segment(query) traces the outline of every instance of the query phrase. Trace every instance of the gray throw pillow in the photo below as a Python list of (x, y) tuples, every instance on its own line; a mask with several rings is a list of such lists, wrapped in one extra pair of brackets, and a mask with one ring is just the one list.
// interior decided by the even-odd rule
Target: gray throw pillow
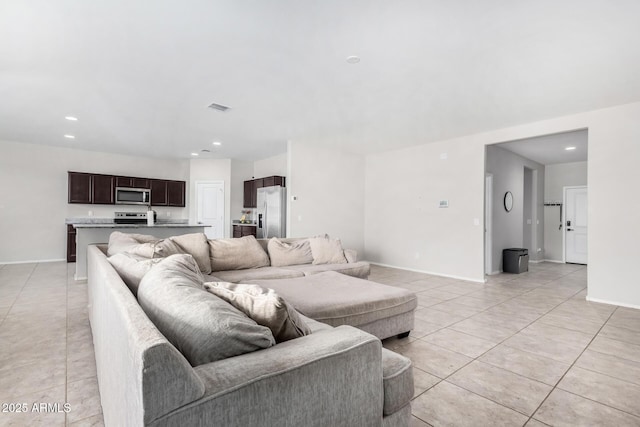
[(231, 270), (248, 269), (269, 266), (269, 257), (254, 236), (251, 235), (240, 238), (220, 239), (213, 239), (209, 240), (211, 266), (212, 272)]
[(135, 296), (137, 292), (140, 282), (146, 273), (148, 273), (153, 266), (161, 261), (161, 259), (149, 259), (124, 252), (122, 253), (118, 253), (108, 258), (108, 260)]
[(191, 255), (179, 254), (170, 256), (159, 263), (146, 274), (140, 283), (138, 291), (138, 301), (145, 312), (158, 329), (187, 359), (193, 367), (269, 347), (276, 343), (270, 329), (259, 325), (225, 301), (204, 290), (202, 276), (195, 261)]
[(313, 257), (313, 264), (338, 264), (347, 263), (341, 243), (340, 239), (331, 239), (327, 237), (314, 237), (309, 239), (311, 250)]
[(284, 242), (277, 238), (275, 236), (269, 240), (267, 247), (271, 263), (271, 266), (275, 267), (306, 264), (311, 264), (313, 260), (310, 244), (308, 239), (303, 239), (291, 242)]
[(311, 330), (302, 319), (294, 308), (283, 299), (272, 289), (263, 288), (259, 285), (245, 284), (237, 284), (226, 282), (208, 282), (204, 284), (204, 289), (227, 301), (259, 324), (268, 327), (278, 343), (310, 334)]
[(178, 245), (182, 249), (183, 253), (187, 253), (192, 255), (196, 261), (200, 270), (203, 274), (207, 274), (211, 273), (211, 267), (209, 246), (206, 235), (203, 233), (192, 233), (188, 234), (180, 235), (170, 237), (170, 240)]

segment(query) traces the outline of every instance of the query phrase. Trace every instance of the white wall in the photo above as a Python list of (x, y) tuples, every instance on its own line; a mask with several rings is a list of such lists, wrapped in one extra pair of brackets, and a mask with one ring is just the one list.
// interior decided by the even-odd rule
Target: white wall
[[(486, 153), (486, 172), (493, 174), (493, 181), (492, 262), (492, 272), (502, 271), (502, 249), (517, 247), (528, 247), (530, 260), (537, 260), (537, 247), (542, 248), (544, 235), (543, 221), (542, 200), (536, 203), (535, 218), (530, 213), (525, 217), (524, 187), (525, 181), (525, 167), (537, 171), (537, 181), (533, 186), (538, 188), (537, 194), (542, 194), (544, 190), (544, 166), (497, 146), (488, 146)], [(540, 218), (539, 231), (534, 238), (528, 240), (532, 247), (526, 246), (523, 236), (525, 228), (522, 222), (527, 219), (531, 219), (533, 224)], [(511, 191), (514, 200), (513, 209), (508, 213), (504, 208), (504, 196), (507, 191)]]
[[(484, 145), (588, 128), (589, 140), (588, 180), (589, 190), (588, 212), (589, 218), (589, 238), (588, 299), (630, 306), (640, 307), (640, 288), (635, 267), (639, 254), (637, 239), (640, 234), (640, 223), (637, 218), (640, 207), (640, 197), (629, 197), (629, 186), (640, 182), (640, 169), (636, 165), (640, 156), (640, 102), (562, 117), (424, 145), (419, 147), (374, 155), (367, 158), (367, 183), (365, 245), (367, 257), (381, 262), (431, 271), (483, 280), (483, 241), (481, 227), (471, 228), (466, 224), (474, 217), (482, 218), (484, 169)], [(431, 215), (428, 221), (416, 221), (413, 229), (424, 230), (416, 237), (414, 232), (405, 231), (399, 236), (398, 221), (410, 219), (417, 211), (406, 209), (415, 207), (406, 203), (398, 205), (396, 213), (379, 203), (394, 203), (399, 197), (407, 199), (405, 185), (427, 191), (417, 196), (428, 197), (433, 201), (440, 197), (445, 187), (452, 189), (443, 193), (452, 200), (469, 198), (454, 220), (453, 214)], [(415, 260), (397, 256), (393, 249), (412, 255), (404, 246), (420, 247), (429, 244), (434, 257), (418, 264)], [(464, 156), (443, 171), (433, 159), (439, 151), (461, 152)], [(396, 181), (396, 191), (385, 190), (382, 198), (372, 188), (381, 179), (372, 179), (377, 174), (383, 174), (391, 181)], [(421, 183), (407, 183), (398, 178), (407, 177), (406, 168), (422, 168), (422, 172), (409, 175)], [(404, 151), (428, 158), (424, 163), (413, 161)], [(613, 208), (612, 201), (624, 201), (624, 208)], [(375, 212), (381, 209), (391, 214), (386, 216)], [(409, 161), (406, 166), (396, 161)], [(381, 233), (390, 239), (378, 237)]]
[[(189, 180), (189, 161), (153, 159), (39, 145), (0, 141), (0, 234), (3, 242), (0, 246), (0, 263), (39, 260), (66, 259), (66, 231), (65, 218), (87, 216), (91, 210), (94, 217), (113, 218), (115, 210), (146, 211), (146, 207), (105, 205), (68, 204), (67, 171), (73, 171), (180, 180)], [(171, 219), (186, 219), (190, 198), (186, 197), (187, 208), (155, 208), (160, 218), (166, 219), (166, 212), (171, 213)]]
[[(289, 213), (287, 227), (287, 235), (293, 237), (311, 236), (326, 233), (333, 237), (340, 238), (345, 248), (356, 249), (361, 256), (363, 250), (364, 210), (364, 156), (352, 154), (333, 149), (303, 143), (289, 142), (289, 165), (287, 185), (287, 201)], [(298, 201), (291, 201), (291, 196), (297, 196)]]
[[(271, 176), (287, 176), (288, 155), (286, 153), (260, 160), (255, 161), (253, 165), (253, 175), (255, 178), (259, 178)], [(246, 178), (251, 180), (251, 177)]]
[[(365, 257), (370, 261), (399, 267), (476, 280), (483, 280), (484, 263), (483, 258), (483, 240), (484, 178), (484, 145), (464, 140), (439, 142), (400, 150), (369, 155), (366, 159), (365, 224)], [(449, 200), (449, 208), (439, 208), (439, 200)], [(478, 219), (478, 225), (474, 225), (474, 219)]]
[(190, 199), (194, 201), (189, 210), (189, 217), (190, 221), (195, 223), (197, 219), (197, 213), (196, 198), (195, 194), (197, 181), (224, 181), (225, 198), (224, 199), (225, 207), (224, 211), (225, 215), (224, 232), (225, 237), (231, 236), (231, 159), (191, 159), (190, 164), (189, 189)]
[[(545, 169), (545, 181), (544, 200), (550, 202), (563, 202), (563, 186), (572, 186), (587, 185), (587, 172), (588, 174), (587, 162), (575, 162), (571, 163), (548, 165)], [(559, 206), (550, 206), (544, 208), (545, 228), (544, 226), (545, 240), (545, 260), (562, 261), (563, 257), (562, 248), (563, 250), (562, 237), (564, 230), (558, 229), (561, 223)]]

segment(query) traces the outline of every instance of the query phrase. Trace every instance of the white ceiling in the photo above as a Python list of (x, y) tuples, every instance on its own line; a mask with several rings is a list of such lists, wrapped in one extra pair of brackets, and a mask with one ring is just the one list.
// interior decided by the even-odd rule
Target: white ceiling
[[(542, 136), (514, 141), (500, 144), (498, 146), (541, 164), (546, 165), (586, 161), (588, 157), (588, 130), (582, 130)], [(574, 150), (567, 151), (565, 147), (575, 147)]]
[[(338, 145), (350, 151), (363, 153), (397, 148), (640, 100), (640, 0), (503, 1), (495, 0), (453, 2), (429, 0), (386, 1), (370, 0), (193, 0), (182, 2), (147, 0), (5, 0), (0, 3), (0, 139), (121, 153), (187, 159), (192, 151), (211, 149), (214, 139), (224, 143), (210, 156), (254, 160), (286, 151), (286, 140)], [(206, 108), (212, 101), (233, 107), (224, 114)], [(354, 66), (344, 60), (351, 54), (363, 58)], [(79, 122), (64, 121), (66, 115), (78, 116)], [(65, 140), (63, 134), (75, 134), (76, 140)]]

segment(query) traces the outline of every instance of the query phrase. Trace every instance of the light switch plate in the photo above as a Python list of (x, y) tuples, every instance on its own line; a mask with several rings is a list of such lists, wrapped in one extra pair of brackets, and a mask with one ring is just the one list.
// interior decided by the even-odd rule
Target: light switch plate
[(447, 208), (449, 207), (449, 203), (448, 200), (440, 200), (439, 204), (439, 208)]

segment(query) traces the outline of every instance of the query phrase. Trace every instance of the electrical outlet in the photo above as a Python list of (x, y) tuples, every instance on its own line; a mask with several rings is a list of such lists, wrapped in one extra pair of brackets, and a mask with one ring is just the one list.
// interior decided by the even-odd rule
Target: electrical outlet
[(166, 217), (170, 217), (171, 216), (171, 212), (167, 211), (166, 213)]
[(420, 253), (418, 252), (417, 251), (414, 255), (415, 259), (419, 259), (420, 257)]
[(473, 221), (474, 226), (479, 226), (480, 224), (480, 219), (476, 218), (474, 218)]
[(88, 216), (91, 217), (93, 216), (93, 211), (89, 210), (91, 211), (88, 211)]

